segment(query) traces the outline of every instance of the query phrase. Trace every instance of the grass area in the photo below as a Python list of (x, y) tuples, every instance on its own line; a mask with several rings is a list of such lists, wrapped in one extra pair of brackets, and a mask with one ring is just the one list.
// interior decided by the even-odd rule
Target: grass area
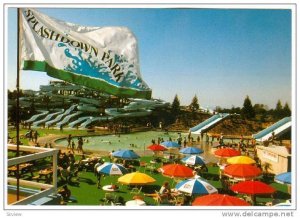
[[(68, 186), (72, 194), (78, 201), (68, 203), (68, 205), (87, 206), (103, 205), (105, 203), (101, 200), (105, 197), (105, 191), (97, 188), (97, 179), (93, 172), (85, 171), (81, 171), (78, 176), (78, 182), (69, 182)], [(136, 169), (153, 177), (156, 181), (153, 185), (143, 186), (141, 194), (147, 205), (156, 205), (156, 204), (152, 197), (143, 196), (146, 193), (153, 193), (159, 190), (161, 186), (165, 181), (168, 181), (173, 189), (177, 183), (172, 179), (164, 176), (159, 173), (157, 173), (146, 171), (144, 167), (140, 167)], [(115, 184), (119, 186), (119, 191), (112, 193), (119, 197), (123, 198), (125, 202), (131, 200), (134, 195), (130, 193), (130, 187), (126, 185), (122, 185), (117, 182), (118, 176), (106, 176), (101, 178), (101, 187), (111, 184)], [(208, 166), (208, 172), (202, 175), (209, 183), (218, 189), (221, 194), (223, 191), (221, 182), (219, 178), (219, 168), (215, 166)], [(288, 193), (287, 186), (273, 182), (273, 179), (268, 179), (270, 180), (264, 181), (274, 187), (277, 191), (273, 198), (279, 199), (281, 203), (292, 197)], [(61, 135), (66, 135), (70, 134), (75, 135), (85, 135), (87, 134), (86, 130), (65, 130), (62, 132), (54, 129), (40, 129), (38, 130), (40, 137), (52, 134)], [(38, 175), (38, 170), (43, 169), (47, 167), (51, 167), (52, 158), (46, 158), (38, 161), (34, 164), (34, 175)], [(258, 205), (262, 205), (273, 200), (269, 196), (257, 196), (257, 201)], [(145, 156), (139, 160), (144, 162), (149, 163), (152, 158), (151, 156)], [(15, 137), (15, 130), (9, 130), (10, 137)], [(25, 135), (28, 130), (26, 129), (21, 129), (20, 135)], [(13, 152), (8, 152), (9, 159), (15, 155)], [(28, 139), (21, 139), (23, 144), (28, 144)], [(58, 186), (60, 187), (64, 185), (63, 181), (59, 181)], [(81, 156), (76, 156), (77, 161)], [(30, 179), (27, 174), (25, 179)]]
[[(102, 205), (105, 203), (101, 201), (105, 196), (106, 192), (101, 189), (97, 189), (97, 181), (96, 177), (93, 172), (86, 172), (84, 171), (79, 174), (79, 186), (73, 184), (69, 184), (68, 188), (69, 187), (72, 193), (72, 196), (76, 197), (77, 202), (72, 203), (68, 203), (68, 205), (74, 205), (78, 206), (83, 205)], [(144, 199), (147, 205), (156, 205), (156, 204), (152, 197), (144, 196), (144, 193), (153, 193), (159, 190), (164, 181), (168, 181), (173, 189), (177, 183), (173, 179), (166, 177), (159, 173), (155, 173), (147, 171), (146, 172), (144, 166), (136, 169), (149, 175), (156, 179), (155, 183), (147, 186), (143, 186), (141, 193), (141, 195)], [(107, 176), (101, 179), (101, 184), (102, 186), (111, 184), (115, 184), (119, 186), (119, 191), (113, 193), (116, 195), (123, 198), (125, 202), (133, 199), (134, 194), (130, 194), (130, 187), (117, 183), (118, 176)], [(218, 189), (221, 194), (222, 192), (222, 185), (219, 179), (219, 167), (208, 167), (209, 171), (205, 174), (203, 176), (208, 182)], [(287, 186), (269, 181), (268, 183), (275, 188), (277, 191), (274, 197), (281, 202), (283, 202), (291, 198), (287, 190)], [(264, 204), (273, 200), (269, 196), (256, 197), (258, 205), (266, 205)], [(152, 157), (142, 157), (141, 161), (149, 162)]]

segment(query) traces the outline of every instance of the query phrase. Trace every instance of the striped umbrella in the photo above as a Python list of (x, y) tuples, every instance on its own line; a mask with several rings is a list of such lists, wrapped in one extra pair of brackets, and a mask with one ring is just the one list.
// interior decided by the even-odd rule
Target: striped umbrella
[(122, 175), (127, 173), (127, 172), (126, 168), (123, 165), (107, 162), (101, 165), (96, 169), (98, 173), (100, 173), (108, 175)]
[(218, 191), (217, 189), (207, 182), (199, 178), (195, 179), (190, 179), (182, 181), (177, 184), (175, 188), (176, 189), (181, 192), (186, 193), (191, 195), (196, 194), (208, 194), (217, 193)]
[(184, 159), (181, 159), (182, 162), (187, 164), (190, 165), (205, 165), (206, 163), (204, 159), (204, 158), (201, 157), (201, 156), (191, 155), (193, 156), (189, 156), (182, 158)]

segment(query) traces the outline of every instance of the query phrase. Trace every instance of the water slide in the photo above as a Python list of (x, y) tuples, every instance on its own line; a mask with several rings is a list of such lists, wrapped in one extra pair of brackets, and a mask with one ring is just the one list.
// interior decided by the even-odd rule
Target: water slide
[(193, 134), (199, 134), (206, 131), (207, 130), (215, 125), (219, 122), (231, 115), (227, 113), (220, 113), (215, 115), (214, 115), (208, 119), (202, 122), (196, 126), (191, 128), (190, 131)]
[(291, 119), (291, 117), (285, 117), (272, 125), (261, 131), (256, 134), (253, 135), (253, 139), (254, 138), (258, 141), (265, 141), (272, 137), (272, 132), (273, 134), (273, 131), (275, 136), (279, 136), (285, 133), (290, 129), (292, 124)]
[(34, 115), (29, 119), (24, 122), (29, 123), (31, 123), (35, 121), (40, 118), (45, 117), (48, 113), (49, 115), (49, 111), (42, 111), (42, 113)]
[(44, 119), (36, 121), (33, 123), (33, 126), (36, 127), (52, 119), (57, 115), (61, 114), (65, 111), (63, 109), (58, 112), (52, 113), (47, 115)]
[(74, 121), (69, 123), (68, 126), (68, 127), (73, 128), (79, 125), (87, 120), (91, 118), (91, 116), (84, 116), (86, 117), (81, 117)]
[(48, 127), (55, 124), (56, 123), (62, 120), (65, 116), (70, 114), (75, 108), (76, 110), (77, 105), (75, 105), (77, 104), (73, 105), (69, 108), (63, 113), (59, 115), (54, 119), (45, 123), (46, 126)]
[(57, 123), (57, 127), (63, 126), (67, 124), (69, 121), (70, 123), (70, 120), (77, 117), (83, 113), (82, 111), (78, 111), (74, 113), (66, 116), (63, 120)]
[(122, 117), (138, 117), (150, 115), (152, 112), (152, 110), (148, 109), (140, 109), (130, 110), (115, 108), (107, 108), (106, 110), (105, 108), (105, 113), (110, 116), (117, 118)]
[(111, 120), (114, 118), (109, 116), (108, 116), (105, 116), (101, 117), (91, 117), (84, 122), (80, 125), (80, 128), (86, 128), (90, 125), (95, 122), (102, 121), (106, 121)]
[(139, 99), (134, 99), (130, 98), (131, 102), (126, 106), (124, 106), (124, 109), (127, 110), (145, 109), (151, 109), (165, 107), (169, 106), (169, 103), (161, 100), (155, 99), (151, 100)]
[(80, 105), (76, 108), (80, 111), (89, 112), (99, 112), (99, 109), (93, 105), (85, 104), (81, 104), (83, 105)]

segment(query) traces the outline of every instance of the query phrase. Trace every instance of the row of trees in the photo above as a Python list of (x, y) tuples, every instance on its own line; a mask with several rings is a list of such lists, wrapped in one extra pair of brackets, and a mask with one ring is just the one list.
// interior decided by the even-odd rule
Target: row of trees
[[(274, 120), (276, 120), (280, 119), (284, 117), (291, 116), (291, 111), (289, 106), (286, 102), (283, 107), (282, 104), (280, 100), (279, 99), (277, 103), (275, 109), (271, 109), (269, 110), (267, 106), (262, 104), (256, 104), (253, 106), (249, 96), (245, 96), (247, 97), (244, 100), (243, 106), (242, 108), (238, 107), (233, 107), (229, 109), (218, 107), (216, 107), (216, 112), (230, 113), (234, 113), (242, 115), (245, 119), (258, 119), (261, 121), (265, 121), (268, 117)], [(171, 107), (171, 111), (174, 116), (178, 116), (180, 113), (180, 101), (178, 95), (176, 94), (172, 103)], [(200, 107), (197, 96), (195, 95), (192, 100), (188, 107), (192, 112), (196, 112)]]

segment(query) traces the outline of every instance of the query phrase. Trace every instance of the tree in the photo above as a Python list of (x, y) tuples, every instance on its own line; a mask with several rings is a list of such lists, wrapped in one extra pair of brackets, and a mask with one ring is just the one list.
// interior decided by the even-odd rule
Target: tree
[(180, 111), (180, 103), (177, 93), (174, 98), (173, 102), (171, 106), (171, 111), (175, 117), (179, 115)]
[(199, 105), (197, 96), (195, 95), (192, 100), (191, 104), (189, 106), (193, 113), (194, 112), (196, 111), (199, 110), (200, 106)]
[(291, 111), (289, 107), (288, 103), (285, 103), (284, 107), (283, 108), (283, 113), (284, 117), (292, 116), (291, 115)]
[(243, 107), (242, 110), (242, 114), (246, 119), (250, 119), (255, 117), (255, 112), (250, 99), (248, 95), (247, 95), (244, 101)]

